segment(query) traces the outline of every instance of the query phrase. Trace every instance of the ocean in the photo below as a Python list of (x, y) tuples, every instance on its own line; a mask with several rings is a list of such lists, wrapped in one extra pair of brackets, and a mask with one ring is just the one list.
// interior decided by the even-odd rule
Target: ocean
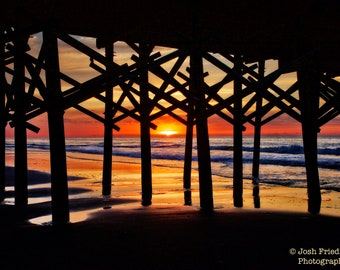
[[(261, 141), (260, 168), (260, 183), (293, 187), (302, 188), (306, 187), (306, 174), (304, 164), (303, 146), (301, 137), (277, 136), (262, 136)], [(327, 190), (340, 191), (340, 137), (318, 137), (318, 155), (320, 180), (321, 188)], [(153, 166), (174, 167), (178, 168), (183, 166), (184, 162), (184, 157), (185, 139), (181, 137), (164, 136), (166, 137), (152, 137), (151, 141), (152, 162)], [(213, 135), (210, 139), (212, 174), (218, 176), (231, 178), (233, 174), (233, 138), (226, 136), (215, 137)], [(96, 156), (103, 153), (103, 138), (69, 138), (66, 140), (67, 154), (80, 153)], [(136, 137), (113, 137), (113, 155), (133, 158), (136, 163), (140, 164), (140, 140)], [(243, 140), (243, 174), (246, 181), (252, 179), (253, 138), (246, 136)], [(49, 144), (48, 139), (42, 139), (30, 138), (28, 141), (28, 152), (44, 152), (49, 151)], [(196, 143), (194, 140), (193, 157), (193, 170), (197, 170), (197, 150)], [(7, 140), (6, 145), (7, 151), (14, 153), (14, 144), (12, 140)]]

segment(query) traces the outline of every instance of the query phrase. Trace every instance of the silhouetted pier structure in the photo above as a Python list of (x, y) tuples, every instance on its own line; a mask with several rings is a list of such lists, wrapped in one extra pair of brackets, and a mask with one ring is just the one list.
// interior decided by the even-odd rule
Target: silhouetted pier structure
[[(66, 156), (63, 113), (70, 108), (74, 108), (102, 122), (105, 127), (104, 138), (103, 195), (111, 194), (112, 148), (112, 129), (119, 129), (119, 122), (128, 117), (140, 122), (142, 171), (141, 175), (142, 205), (152, 204), (152, 184), (150, 128), (156, 128), (152, 121), (166, 114), (187, 126), (184, 172), (184, 190), (185, 204), (191, 205), (191, 160), (193, 128), (196, 127), (198, 157), (200, 204), (202, 209), (213, 210), (213, 196), (209, 141), (208, 118), (217, 115), (233, 126), (234, 138), (234, 155), (233, 194), (235, 207), (243, 207), (243, 195), (242, 133), (246, 122), (255, 126), (253, 173), (255, 208), (260, 206), (258, 183), (261, 127), (282, 114), (287, 114), (301, 124), (304, 145), (308, 194), (308, 211), (315, 214), (320, 211), (321, 198), (318, 171), (317, 148), (317, 135), (320, 128), (339, 114), (340, 83), (334, 78), (340, 74), (339, 29), (340, 2), (335, 0), (271, 1), (267, 0), (251, 1), (171, 1), (134, 0), (126, 1), (83, 1), (13, 0), (4, 2), (0, 17), (1, 106), (0, 169), (0, 183), (1, 193), (5, 188), (5, 126), (9, 123), (15, 130), (15, 203), (18, 207), (27, 205), (27, 163), (26, 128), (38, 132), (40, 128), (33, 125), (28, 121), (46, 112), (49, 120), (52, 197), (52, 214), (54, 222), (67, 222), (69, 218)], [(58, 40), (88, 57), (89, 68), (96, 72), (97, 76), (82, 82), (63, 72), (59, 64)], [(131, 63), (117, 64), (114, 55), (114, 47), (117, 42), (123, 42), (132, 49)], [(95, 98), (105, 104), (105, 113), (102, 117), (81, 104), (91, 98)], [(283, 89), (276, 84), (278, 77), (289, 72), (295, 72), (297, 80), (287, 89)], [(28, 43), (30, 36), (41, 32), (43, 41), (37, 55), (31, 55)], [(265, 73), (265, 62), (271, 59), (278, 60), (279, 67), (269, 74)], [(78, 36), (96, 38), (97, 49), (85, 44)], [(208, 73), (211, 67), (225, 75), (216, 79)], [(113, 92), (118, 87), (121, 94), (117, 99), (113, 99)], [(150, 80), (149, 75), (156, 76), (161, 83), (157, 84)], [(233, 89), (231, 93), (224, 92), (225, 86)], [(62, 88), (62, 84), (68, 85), (67, 89)]]

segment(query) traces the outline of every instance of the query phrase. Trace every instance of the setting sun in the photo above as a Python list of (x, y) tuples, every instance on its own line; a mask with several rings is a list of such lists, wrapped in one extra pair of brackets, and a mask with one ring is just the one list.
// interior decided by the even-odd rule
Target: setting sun
[(186, 129), (184, 125), (183, 124), (176, 121), (170, 117), (166, 115), (162, 117), (153, 122), (158, 127), (154, 130), (151, 130), (151, 135), (158, 136), (167, 136), (165, 137), (174, 136), (183, 136), (185, 133)]
[(169, 136), (177, 134), (177, 132), (172, 130), (165, 130), (158, 133), (161, 135)]

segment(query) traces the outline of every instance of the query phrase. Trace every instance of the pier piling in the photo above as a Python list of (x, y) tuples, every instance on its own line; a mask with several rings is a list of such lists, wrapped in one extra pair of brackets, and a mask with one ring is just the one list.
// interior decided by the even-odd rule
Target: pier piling
[(4, 201), (5, 196), (6, 176), (6, 127), (7, 121), (5, 120), (7, 116), (6, 113), (6, 94), (5, 90), (7, 86), (7, 83), (5, 75), (6, 74), (5, 69), (5, 53), (4, 32), (0, 25), (0, 91), (2, 91), (0, 94), (0, 202)]
[(187, 118), (186, 132), (185, 143), (185, 148), (184, 167), (183, 178), (184, 198), (184, 204), (189, 206), (192, 205), (191, 183), (192, 162), (193, 140), (193, 108), (192, 104), (188, 104), (189, 110)]
[[(243, 115), (242, 110), (242, 99), (241, 95), (242, 87), (242, 83), (239, 79), (235, 78), (234, 83), (234, 114), (233, 137), (233, 142), (234, 146), (233, 155), (233, 189), (234, 207), (243, 207), (243, 133), (242, 135), (243, 128), (243, 124), (242, 119)], [(234, 69), (237, 74), (242, 74), (242, 57), (238, 53), (235, 57)]]
[(140, 131), (141, 153), (141, 173), (142, 195), (142, 206), (148, 206), (152, 204), (152, 175), (151, 152), (150, 123), (150, 112), (149, 107), (150, 107), (148, 91), (148, 67), (149, 57), (151, 52), (150, 45), (149, 45), (141, 41), (139, 48), (139, 60), (138, 64), (140, 71), (139, 75), (140, 93)]
[(46, 100), (48, 119), (50, 146), (51, 181), (52, 209), (52, 222), (56, 224), (63, 224), (69, 222), (68, 181), (66, 159), (66, 151), (64, 125), (64, 121), (63, 117), (64, 113), (63, 105), (63, 101), (59, 73), (60, 75), (58, 53), (58, 43), (55, 29), (52, 28), (43, 32), (43, 41), (46, 47), (45, 63), (46, 79)]
[(203, 73), (202, 58), (199, 50), (192, 50), (192, 54), (190, 56), (190, 87), (197, 97), (195, 104), (196, 133), (197, 141), (197, 147), (199, 178), (200, 202), (200, 207), (204, 210), (213, 210), (212, 182), (211, 167), (210, 149), (207, 118), (206, 113), (205, 99), (203, 89)]
[[(252, 167), (252, 173), (253, 193), (254, 207), (256, 208), (260, 208), (259, 184), (260, 180), (259, 177), (260, 157), (261, 135), (261, 119), (262, 97), (260, 93), (256, 93), (256, 111), (257, 113), (255, 117), (254, 134), (253, 160)], [(260, 61), (258, 71), (259, 69), (259, 78), (260, 80), (264, 78), (265, 65), (265, 61)]]
[(301, 104), (301, 121), (303, 142), (305, 159), (305, 163), (307, 180), (308, 202), (308, 211), (315, 214), (319, 213), (321, 204), (321, 193), (320, 189), (318, 165), (317, 138), (319, 128), (317, 124), (317, 115), (319, 104), (320, 78), (320, 73), (318, 69), (316, 58), (312, 57), (303, 62), (297, 72), (299, 85), (300, 87), (299, 92)]
[[(105, 92), (105, 108), (104, 131), (104, 144), (103, 165), (102, 188), (102, 195), (111, 195), (112, 175), (112, 153), (113, 141), (112, 143), (113, 138), (112, 131), (113, 127), (112, 120), (112, 114), (113, 88), (110, 86), (108, 86)], [(105, 49), (105, 56), (110, 63), (113, 61), (114, 54), (113, 49), (113, 42), (106, 42)], [(112, 65), (106, 65), (106, 71), (110, 74), (112, 71)]]
[(15, 113), (14, 117), (15, 133), (14, 137), (15, 139), (15, 205), (18, 207), (25, 207), (28, 203), (28, 175), (27, 152), (27, 136), (25, 114), (27, 104), (25, 94), (25, 50), (28, 38), (23, 35), (17, 35), (14, 44), (14, 75), (12, 84), (14, 91), (14, 99)]
[[(254, 125), (254, 142), (252, 176), (254, 207), (260, 208), (259, 183), (260, 149), (262, 126), (284, 114), (301, 124), (304, 149), (308, 196), (308, 212), (320, 213), (321, 199), (317, 152), (317, 139), (319, 128), (339, 115), (339, 95), (340, 55), (335, 44), (340, 44), (340, 36), (334, 34), (340, 27), (338, 16), (340, 2), (331, 0), (303, 1), (284, 0), (280, 2), (280, 9), (284, 11), (282, 17), (277, 11), (277, 6), (269, 1), (236, 1), (200, 0), (193, 3), (178, 0), (168, 1), (167, 10), (151, 1), (106, 1), (104, 6), (100, 1), (78, 0), (58, 2), (58, 8), (51, 7), (49, 1), (36, 0), (32, 1), (4, 1), (0, 25), (0, 91), (0, 201), (5, 196), (6, 143), (6, 126), (14, 127), (15, 205), (24, 209), (28, 202), (27, 128), (37, 132), (39, 128), (28, 122), (47, 112), (50, 147), (52, 210), (53, 223), (68, 223), (69, 215), (64, 112), (72, 107), (104, 124), (104, 146), (102, 180), (102, 195), (110, 195), (112, 186), (112, 129), (119, 130), (117, 123), (127, 117), (139, 122), (141, 157), (141, 195), (142, 205), (147, 206), (152, 204), (152, 149), (150, 128), (157, 128), (153, 122), (166, 114), (186, 126), (186, 131), (183, 182), (185, 205), (192, 205), (191, 183), (193, 136), (196, 136), (200, 206), (206, 210), (213, 210), (213, 181), (209, 139), (209, 117), (219, 117), (232, 125), (233, 139), (233, 203), (235, 207), (243, 207), (243, 132), (248, 125)], [(61, 44), (80, 54), (82, 59), (89, 59), (89, 70), (97, 74), (83, 81), (59, 64), (59, 48)], [(105, 116), (87, 107), (83, 103), (93, 98), (104, 103)], [(122, 49), (123, 53), (136, 52), (125, 64), (114, 60), (113, 48)], [(293, 84), (286, 89), (277, 82), (285, 73), (293, 73)], [(279, 66), (265, 76), (264, 62), (275, 60)], [(88, 38), (98, 41), (97, 49), (105, 47), (105, 56), (83, 40)], [(34, 46), (30, 52), (27, 47), (32, 42)], [(186, 68), (190, 76), (181, 72)], [(81, 12), (74, 13), (81, 5)], [(245, 5), (252, 14), (245, 12)], [(156, 54), (151, 55), (152, 50), (158, 50)], [(116, 99), (113, 93), (122, 95)], [(316, 49), (317, 55), (312, 54)]]

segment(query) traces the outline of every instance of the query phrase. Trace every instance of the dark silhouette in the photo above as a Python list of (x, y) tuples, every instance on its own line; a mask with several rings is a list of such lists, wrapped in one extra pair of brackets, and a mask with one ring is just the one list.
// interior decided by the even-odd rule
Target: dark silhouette
[[(340, 36), (335, 34), (340, 27), (338, 18), (340, 2), (331, 0), (280, 1), (279, 6), (273, 1), (262, 0), (258, 1), (197, 1), (193, 3), (184, 1), (163, 1), (167, 8), (160, 7), (155, 0), (141, 1), (92, 1), (21, 1), (5, 1), (1, 13), (1, 49), (0, 56), (1, 104), (0, 191), (3, 198), (5, 182), (4, 170), (5, 166), (5, 125), (9, 124), (15, 128), (15, 204), (20, 207), (27, 205), (27, 167), (26, 128), (36, 131), (40, 130), (28, 121), (43, 113), (48, 113), (51, 160), (52, 198), (52, 214), (54, 223), (67, 223), (69, 219), (69, 210), (65, 142), (63, 115), (64, 111), (73, 107), (105, 124), (103, 176), (103, 195), (111, 195), (112, 128), (117, 129), (116, 123), (128, 116), (140, 122), (142, 188), (142, 205), (147, 206), (152, 203), (152, 182), (150, 128), (156, 128), (152, 121), (163, 115), (167, 114), (188, 126), (187, 146), (184, 181), (185, 204), (191, 205), (190, 185), (192, 126), (196, 125), (200, 192), (200, 203), (202, 210), (214, 210), (208, 124), (208, 118), (216, 114), (234, 126), (234, 206), (243, 207), (243, 196), (242, 133), (246, 122), (255, 125), (254, 158), (253, 178), (258, 179), (259, 167), (260, 126), (283, 114), (287, 114), (301, 123), (305, 153), (308, 190), (308, 212), (319, 213), (321, 201), (317, 155), (317, 133), (322, 126), (338, 115), (340, 83), (332, 78), (340, 73), (340, 62), (338, 50), (334, 44), (339, 44)], [(63, 73), (58, 62), (58, 38), (90, 58), (90, 66), (101, 74), (82, 83)], [(113, 45), (114, 41), (125, 41), (135, 52), (131, 59), (136, 63), (119, 65), (113, 60)], [(106, 104), (105, 117), (100, 116), (81, 106), (80, 103), (94, 97)], [(28, 37), (39, 32), (43, 32), (43, 42), (38, 57), (29, 55)], [(204, 79), (210, 74), (204, 70), (207, 62), (225, 73), (225, 78), (209, 86)], [(281, 75), (288, 72), (296, 72), (298, 78), (296, 83), (285, 91), (274, 83)], [(76, 39), (72, 35), (89, 36), (97, 39), (97, 48), (106, 47), (105, 56)], [(264, 75), (264, 62), (269, 59), (277, 59), (280, 67), (268, 75)], [(234, 82), (234, 93), (227, 97), (220, 94), (222, 87), (230, 82)], [(166, 55), (152, 52), (157, 45), (175, 48), (173, 52)], [(112, 89), (116, 86), (121, 87), (123, 94), (117, 102), (112, 101)], [(150, 72), (164, 81), (160, 87), (153, 85), (148, 76)], [(255, 207), (259, 207), (259, 187), (256, 179), (254, 190)], [(188, 76), (178, 70), (189, 57)], [(165, 70), (162, 65), (176, 59), (176, 63), (170, 71)], [(67, 82), (72, 87), (62, 92), (61, 81)], [(186, 120), (174, 111), (179, 109), (187, 115)], [(123, 100), (129, 100), (133, 108), (124, 107)], [(6, 80), (6, 73), (14, 77), (11, 83)], [(181, 93), (181, 100), (174, 97), (176, 92)], [(42, 98), (33, 95), (36, 88)], [(170, 106), (162, 106), (161, 100), (165, 100)]]

